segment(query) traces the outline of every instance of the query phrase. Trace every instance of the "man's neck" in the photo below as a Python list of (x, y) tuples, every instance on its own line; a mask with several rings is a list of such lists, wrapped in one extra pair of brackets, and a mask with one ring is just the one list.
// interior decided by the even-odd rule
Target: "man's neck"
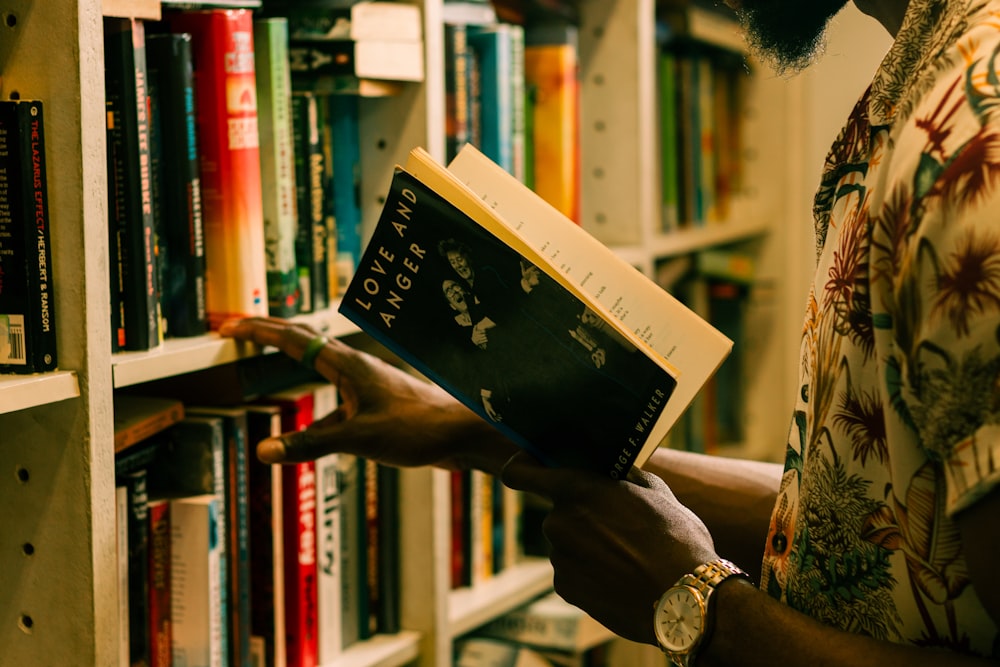
[(878, 20), (892, 36), (896, 36), (902, 24), (903, 19), (910, 0), (854, 0), (855, 5), (864, 13)]

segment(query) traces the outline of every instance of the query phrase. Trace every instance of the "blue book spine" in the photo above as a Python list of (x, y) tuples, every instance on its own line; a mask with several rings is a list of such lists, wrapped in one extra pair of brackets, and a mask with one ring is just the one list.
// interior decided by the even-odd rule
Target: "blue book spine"
[(504, 24), (486, 26), (468, 26), (468, 40), (477, 57), (480, 82), (480, 123), (481, 151), (509, 173), (514, 173), (513, 145), (514, 125), (513, 66), (511, 26)]
[(360, 145), (358, 97), (351, 95), (330, 95), (329, 100), (330, 122), (333, 162), (333, 192), (337, 239), (336, 244), (337, 251), (338, 277), (342, 293), (351, 279), (360, 260), (362, 249), (362, 215), (360, 201), (361, 150)]

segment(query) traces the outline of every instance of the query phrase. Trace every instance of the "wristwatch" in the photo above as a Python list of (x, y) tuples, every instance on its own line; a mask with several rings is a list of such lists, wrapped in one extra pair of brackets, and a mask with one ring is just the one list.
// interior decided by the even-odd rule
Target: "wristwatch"
[(748, 575), (730, 561), (718, 559), (700, 565), (691, 573), (684, 575), (655, 602), (654, 631), (658, 643), (673, 665), (680, 667), (690, 667), (699, 648), (709, 635), (710, 627), (709, 602), (715, 590), (721, 582), (732, 576), (741, 576), (749, 579)]

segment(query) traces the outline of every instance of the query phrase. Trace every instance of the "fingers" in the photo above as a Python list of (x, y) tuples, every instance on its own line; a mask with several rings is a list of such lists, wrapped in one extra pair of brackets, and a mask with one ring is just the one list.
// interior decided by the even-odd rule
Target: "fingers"
[[(222, 324), (218, 331), (221, 336), (252, 342), (260, 346), (274, 347), (295, 360), (302, 360), (310, 341), (321, 334), (308, 325), (279, 318), (255, 317), (228, 321)], [(314, 368), (327, 377), (340, 366), (344, 358), (356, 356), (353, 350), (337, 339), (331, 337), (315, 358)]]
[(301, 431), (285, 433), (279, 436), (265, 439), (258, 443), (256, 451), (257, 456), (263, 463), (295, 463), (314, 460), (326, 454), (342, 451), (355, 454), (358, 447), (337, 447), (354, 442), (351, 438), (340, 433), (344, 420), (342, 411), (338, 409), (320, 421)]
[(550, 500), (555, 500), (577, 493), (593, 484), (601, 481), (600, 477), (593, 472), (563, 468), (556, 468), (545, 466), (525, 451), (518, 451), (504, 466), (501, 479), (505, 485), (513, 489), (536, 494)]

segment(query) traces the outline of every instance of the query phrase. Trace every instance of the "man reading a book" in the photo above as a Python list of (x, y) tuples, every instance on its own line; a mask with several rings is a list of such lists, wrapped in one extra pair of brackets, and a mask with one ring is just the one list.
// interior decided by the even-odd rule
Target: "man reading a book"
[[(549, 497), (553, 506), (544, 524), (559, 593), (624, 637), (660, 646), (676, 665), (1000, 665), (1000, 580), (995, 573), (1000, 544), (1000, 237), (1000, 0), (853, 0), (862, 11), (880, 21), (896, 40), (831, 148), (814, 202), (818, 264), (801, 341), (800, 380), (782, 466), (661, 449), (625, 482), (573, 469), (544, 469), (439, 389), (334, 340), (322, 347), (314, 366), (341, 389), (342, 408), (309, 430), (262, 442), (257, 452), (266, 462), (298, 461), (341, 450), (401, 466), (475, 467), (502, 475), (507, 485)], [(828, 22), (849, 0), (731, 0), (752, 42), (782, 73), (808, 65)], [(315, 333), (277, 320), (260, 319), (228, 324), (223, 334), (276, 346), (300, 359)]]

